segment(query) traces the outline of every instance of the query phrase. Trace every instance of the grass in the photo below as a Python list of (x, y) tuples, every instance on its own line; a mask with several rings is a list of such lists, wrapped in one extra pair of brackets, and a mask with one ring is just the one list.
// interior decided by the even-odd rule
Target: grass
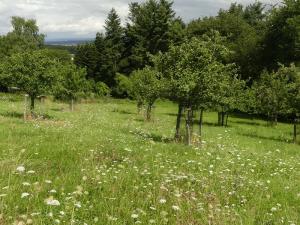
[(22, 117), (22, 98), (2, 96), (0, 103), (0, 224), (142, 224), (265, 224), (300, 224), (300, 146), (290, 143), (291, 139), (292, 125), (280, 124), (276, 127), (267, 127), (265, 121), (235, 117), (229, 118), (229, 128), (216, 127), (217, 113), (205, 113), (204, 137), (202, 147), (189, 147), (172, 142), (176, 118), (176, 106), (168, 102), (158, 102), (153, 122), (144, 122), (142, 116), (136, 115), (135, 103), (127, 100), (104, 100), (94, 103), (76, 105), (76, 112), (68, 112), (68, 105), (49, 102), (37, 106), (37, 111), (47, 114), (48, 119), (23, 122)]

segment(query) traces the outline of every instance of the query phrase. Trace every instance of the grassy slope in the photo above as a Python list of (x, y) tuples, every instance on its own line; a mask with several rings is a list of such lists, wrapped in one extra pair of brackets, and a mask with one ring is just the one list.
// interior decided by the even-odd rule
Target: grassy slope
[[(113, 100), (103, 101), (97, 104), (84, 104), (77, 106), (76, 113), (67, 112), (68, 105), (49, 103), (41, 107), (42, 111), (47, 112), (51, 118), (47, 120), (24, 123), (20, 118), (22, 111), (22, 102), (9, 100), (4, 96), (0, 102), (0, 224), (10, 224), (22, 221), (35, 224), (54, 224), (58, 222), (69, 224), (131, 224), (135, 223), (148, 224), (241, 224), (300, 224), (300, 204), (300, 147), (286, 142), (291, 138), (291, 126), (280, 124), (275, 128), (266, 127), (264, 121), (230, 118), (228, 129), (214, 126), (216, 113), (205, 113), (204, 139), (205, 143), (202, 148), (193, 148), (169, 142), (174, 133), (176, 106), (165, 102), (160, 102), (155, 110), (155, 122), (145, 123), (142, 117), (135, 114), (136, 110), (134, 102)], [(51, 196), (60, 202), (59, 206), (47, 206), (44, 201)], [(22, 164), (27, 170), (23, 173), (16, 172), (16, 168)], [(30, 193), (27, 197), (21, 198), (22, 193)]]

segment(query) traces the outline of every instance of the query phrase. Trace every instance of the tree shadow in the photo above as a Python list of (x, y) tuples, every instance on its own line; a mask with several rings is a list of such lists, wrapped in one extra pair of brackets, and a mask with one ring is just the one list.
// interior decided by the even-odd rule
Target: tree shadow
[(51, 108), (51, 110), (56, 112), (60, 112), (64, 111), (64, 108)]
[(20, 119), (24, 117), (24, 114), (22, 113), (17, 112), (13, 111), (14, 112), (10, 112), (0, 113), (1, 116), (6, 117), (12, 118), (16, 118)]
[(141, 132), (139, 133), (132, 133), (133, 135), (137, 135), (145, 139), (154, 141), (155, 142), (166, 143), (170, 143), (174, 142), (174, 138), (169, 138), (156, 134), (153, 133), (147, 134)]
[(244, 121), (241, 120), (237, 121), (229, 121), (232, 123), (244, 125), (256, 126), (271, 127), (273, 127), (266, 122), (265, 124), (263, 123), (254, 122), (253, 120), (253, 122), (249, 121)]
[(165, 115), (177, 117), (177, 113), (164, 113)]
[(113, 111), (112, 109), (112, 112), (117, 113), (128, 115), (130, 115), (137, 114), (126, 110), (118, 110), (114, 109)]
[(268, 137), (255, 134), (240, 133), (239, 131), (238, 135), (247, 137), (257, 139), (269, 140), (272, 141), (279, 142), (292, 143), (292, 140), (288, 139), (286, 139), (283, 137)]
[[(17, 112), (13, 111), (11, 112), (0, 113), (1, 116), (11, 118), (23, 119), (24, 118), (24, 114), (22, 113)], [(54, 117), (48, 114), (36, 114), (34, 119), (41, 120), (47, 120), (54, 119)]]

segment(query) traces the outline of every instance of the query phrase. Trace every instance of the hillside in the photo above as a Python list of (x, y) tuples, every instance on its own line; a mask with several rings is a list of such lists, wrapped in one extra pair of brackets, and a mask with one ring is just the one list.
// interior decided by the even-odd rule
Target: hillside
[(203, 144), (197, 147), (189, 147), (172, 142), (176, 117), (176, 106), (168, 102), (159, 102), (154, 113), (154, 122), (145, 122), (142, 115), (137, 115), (135, 103), (127, 100), (102, 100), (97, 103), (81, 104), (76, 106), (75, 112), (69, 112), (67, 105), (48, 102), (37, 105), (37, 111), (47, 115), (47, 119), (23, 122), (22, 117), (23, 99), (4, 95), (1, 100), (0, 167), (0, 224), (132, 224), (136, 223), (145, 224), (300, 224), (300, 209), (299, 156), (300, 146), (291, 143), (291, 125), (279, 124), (275, 127), (268, 127), (265, 121), (233, 117), (229, 119), (229, 128), (216, 127), (216, 113), (205, 113)]

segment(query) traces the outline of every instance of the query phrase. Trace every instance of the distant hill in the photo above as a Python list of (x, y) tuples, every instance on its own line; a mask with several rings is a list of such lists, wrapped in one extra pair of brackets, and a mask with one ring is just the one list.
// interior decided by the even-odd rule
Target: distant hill
[(68, 39), (64, 40), (46, 40), (45, 43), (46, 45), (63, 46), (76, 46), (80, 44), (88, 43), (93, 41), (93, 39)]

